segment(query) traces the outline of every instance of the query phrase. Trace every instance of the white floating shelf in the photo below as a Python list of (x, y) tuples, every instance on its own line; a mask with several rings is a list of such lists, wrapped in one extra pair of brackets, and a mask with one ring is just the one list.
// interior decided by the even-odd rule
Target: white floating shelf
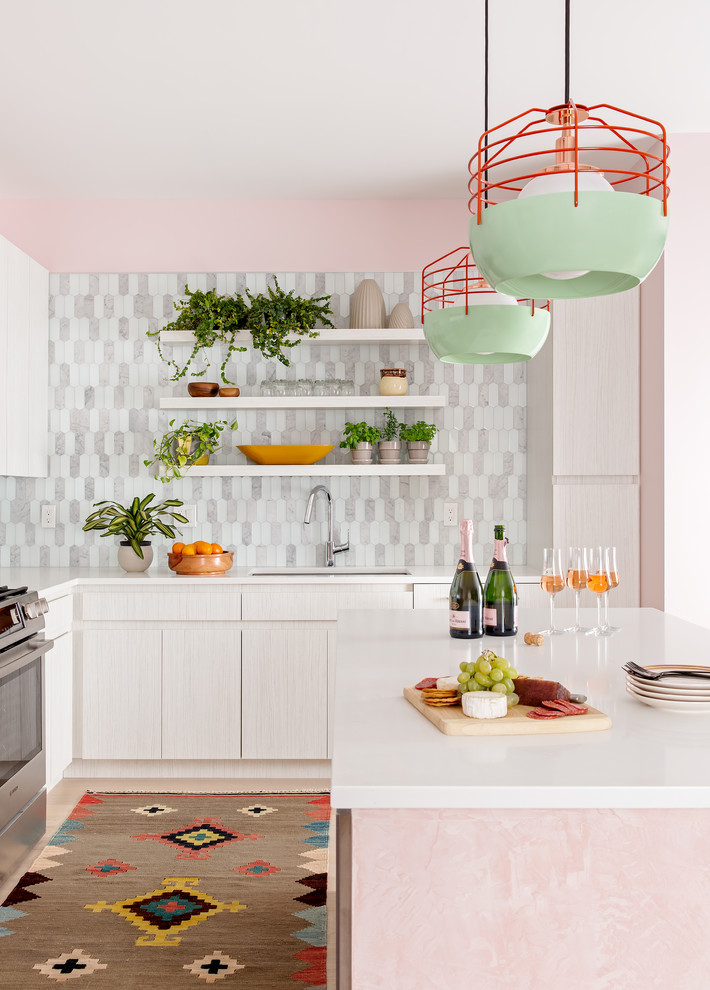
[(352, 396), (305, 396), (301, 397), (285, 396), (268, 397), (254, 396), (193, 398), (189, 397), (172, 397), (160, 399), (160, 408), (168, 410), (191, 409), (239, 410), (252, 409), (377, 409), (386, 407), (397, 408), (443, 408), (446, 402), (444, 396), (432, 395), (412, 395), (391, 397), (376, 395), (367, 396), (356, 395)]
[[(315, 338), (304, 337), (299, 339), (298, 343), (318, 344), (339, 343), (369, 344), (374, 343), (421, 343), (425, 342), (424, 332), (422, 328), (401, 329), (339, 329), (319, 328), (319, 336)], [(160, 344), (194, 344), (194, 336), (191, 332), (177, 331), (161, 331), (160, 336)], [(244, 341), (237, 341), (251, 347), (251, 339), (246, 331)]]
[(251, 464), (229, 465), (211, 465), (188, 468), (184, 474), (189, 477), (243, 477), (254, 476), (291, 477), (382, 476), (404, 476), (445, 475), (445, 464), (416, 465), (412, 464), (388, 465), (375, 464), (367, 466), (351, 464), (316, 464), (309, 465), (263, 465)]

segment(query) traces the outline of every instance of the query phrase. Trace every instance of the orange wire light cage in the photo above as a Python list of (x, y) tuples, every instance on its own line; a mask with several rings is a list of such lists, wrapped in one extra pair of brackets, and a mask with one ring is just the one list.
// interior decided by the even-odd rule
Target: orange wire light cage
[(665, 129), (660, 122), (607, 104), (584, 106), (570, 102), (550, 109), (532, 108), (482, 133), (476, 153), (469, 162), (470, 247), (482, 274), (495, 290), (514, 296), (568, 298), (602, 295), (622, 291), (637, 285), (650, 273), (662, 254), (667, 232), (668, 148)]
[(538, 353), (548, 334), (550, 324), (549, 301), (541, 305), (532, 300), (516, 300), (495, 291), (480, 273), (468, 247), (458, 247), (427, 265), (422, 272), (422, 321), (427, 342), (434, 355), (444, 362), (466, 364), (487, 364), (508, 363), (528, 360)]

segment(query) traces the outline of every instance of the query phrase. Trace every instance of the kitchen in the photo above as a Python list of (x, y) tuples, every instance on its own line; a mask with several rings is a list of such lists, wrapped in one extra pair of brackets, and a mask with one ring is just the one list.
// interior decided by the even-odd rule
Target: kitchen
[[(440, 610), (446, 651), (446, 599), (458, 553), (458, 521), (475, 519), (474, 557), (483, 579), (492, 553), (494, 523), (504, 522), (522, 611), (547, 601), (539, 586), (543, 547), (602, 542), (618, 546), (622, 579), (610, 608), (650, 607), (702, 625), (701, 580), (687, 581), (688, 540), (701, 561), (710, 541), (703, 510), (706, 468), (694, 435), (707, 415), (702, 376), (706, 343), (686, 275), (709, 253), (696, 219), (708, 202), (699, 165), (708, 149), (701, 42), (706, 14), (689, 3), (670, 79), (660, 5), (644, 5), (644, 24), (630, 12), (574, 4), (572, 77), (575, 94), (654, 116), (666, 124), (672, 149), (669, 235), (664, 258), (637, 290), (591, 299), (554, 301), (550, 341), (531, 361), (497, 365), (446, 364), (433, 358), (421, 332), (421, 272), (428, 263), (466, 240), (468, 161), (483, 129), (483, 4), (447, 4), (440, 17), (463, 28), (450, 36), (435, 73), (404, 82), (393, 52), (411, 58), (432, 47), (409, 4), (359, 7), (313, 5), (307, 28), (280, 6), (279, 45), (295, 30), (319, 73), (304, 73), (284, 56), (283, 69), (264, 74), (258, 48), (242, 50), (228, 72), (207, 62), (176, 75), (173, 56), (195, 14), (187, 3), (182, 28), (160, 3), (135, 10), (146, 29), (136, 38), (124, 8), (71, 3), (30, 25), (22, 11), (3, 11), (16, 37), (37, 40), (32, 59), (20, 44), (13, 63), (18, 78), (35, 80), (24, 100), (6, 108), (7, 147), (0, 207), (0, 235), (30, 260), (48, 304), (47, 391), (28, 340), (17, 336), (3, 363), (8, 456), (44, 461), (6, 469), (0, 480), (0, 584), (37, 590), (50, 600), (45, 633), (56, 645), (46, 664), (49, 805), (67, 793), (58, 826), (86, 790), (223, 788), (244, 777), (256, 788), (329, 787), (333, 749), (335, 688), (343, 628), (362, 608), (393, 615)], [(185, 290), (264, 294), (276, 277), (282, 289), (306, 298), (330, 296), (335, 328), (289, 352), (290, 368), (250, 352), (234, 355), (227, 369), (242, 395), (206, 408), (187, 404), (186, 377), (175, 383), (149, 332), (164, 330)], [(514, 33), (499, 5), (491, 2), (491, 123), (506, 119), (526, 106), (559, 104), (564, 52), (564, 5), (517, 5)], [(234, 565), (224, 577), (177, 578), (167, 567), (168, 538), (154, 538), (154, 561), (143, 578), (125, 577), (117, 562), (117, 541), (83, 529), (94, 504), (106, 498), (124, 504), (149, 494), (181, 500), (196, 522), (179, 529), (180, 541), (208, 540), (234, 552)], [(383, 427), (380, 370), (400, 367), (407, 370), (408, 396), (390, 403), (401, 423), (425, 419), (438, 427), (424, 472), (402, 458), (397, 473), (350, 474), (350, 452), (338, 446), (346, 420)], [(145, 465), (171, 418), (239, 421), (208, 469), (163, 485)], [(349, 326), (352, 295), (367, 277), (379, 283), (388, 315), (401, 303), (415, 315), (411, 340), (360, 340)], [(319, 474), (252, 472), (236, 444), (334, 444)], [(297, 147), (296, 119), (284, 112), (283, 90), (299, 80), (299, 105), (337, 123), (316, 166), (311, 144), (284, 170), (284, 146)], [(270, 379), (351, 381), (365, 408), (345, 395), (280, 404), (262, 393), (263, 382)], [(418, 110), (434, 101), (432, 77), (462, 88), (442, 137), (422, 139)], [(263, 14), (216, 3), (206, 6), (227, 37), (263, 36)], [(327, 499), (318, 497), (309, 526), (304, 523), (309, 493), (320, 482), (331, 493), (335, 544), (349, 543), (329, 577), (293, 571), (323, 567), (328, 537)], [(212, 109), (207, 93), (240, 91), (240, 127), (224, 134), (225, 107)], [(219, 156), (180, 125), (183, 118), (207, 119), (221, 127)], [(364, 49), (378, 68), (364, 84), (359, 60)], [(215, 347), (206, 377), (217, 381), (224, 354)], [(610, 54), (603, 80), (590, 54), (603, 48)], [(165, 344), (167, 359), (185, 360), (185, 344)], [(129, 139), (113, 140), (107, 105)], [(262, 135), (259, 154), (242, 139), (247, 130)], [(107, 104), (92, 99), (92, 79), (101, 79)], [(225, 664), (240, 642), (240, 676)], [(264, 88), (253, 102), (244, 95), (257, 77)], [(18, 440), (26, 424), (41, 441)], [(161, 112), (144, 113), (147, 92)], [(608, 37), (606, 18), (613, 17), (618, 37)], [(35, 416), (45, 401), (48, 429)], [(62, 150), (46, 165), (45, 146)], [(265, 719), (262, 697), (274, 698)], [(639, 69), (628, 73), (629, 49)]]

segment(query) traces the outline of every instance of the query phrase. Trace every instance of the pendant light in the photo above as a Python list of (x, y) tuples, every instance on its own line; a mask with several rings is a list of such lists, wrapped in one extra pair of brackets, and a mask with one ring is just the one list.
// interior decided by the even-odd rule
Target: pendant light
[(470, 246), (482, 274), (496, 290), (516, 297), (579, 298), (616, 293), (636, 286), (651, 272), (663, 252), (667, 233), (668, 153), (665, 127), (658, 121), (606, 104), (576, 105), (569, 94), (570, 36), (570, 0), (565, 0), (565, 102), (548, 109), (532, 108), (483, 133), (470, 163)]
[[(521, 306), (511, 296), (496, 292), (480, 274), (468, 248), (459, 247), (427, 265), (422, 272), (422, 321), (426, 340), (432, 352), (442, 362), (464, 364), (492, 364), (520, 362), (532, 358), (541, 348), (548, 334), (550, 325), (549, 302), (537, 308), (534, 301), (520, 300)], [(484, 2), (484, 129), (488, 130), (488, 0)]]
[(441, 362), (463, 364), (495, 364), (525, 361), (535, 356), (544, 344), (550, 325), (549, 303), (538, 307), (534, 301), (516, 300), (493, 290), (480, 274), (467, 246), (457, 248), (426, 266), (422, 273), (422, 319), (425, 337), (432, 352)]

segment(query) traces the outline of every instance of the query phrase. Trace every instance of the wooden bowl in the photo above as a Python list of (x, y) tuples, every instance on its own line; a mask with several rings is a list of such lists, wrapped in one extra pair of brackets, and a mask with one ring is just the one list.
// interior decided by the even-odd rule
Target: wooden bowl
[(168, 567), (180, 575), (203, 576), (212, 576), (225, 573), (233, 567), (233, 552), (229, 551), (221, 554), (189, 555), (168, 553)]
[(219, 395), (222, 397), (238, 397), (240, 394), (240, 389), (237, 387), (219, 387)]
[(195, 397), (212, 397), (217, 395), (219, 391), (219, 387), (218, 383), (206, 382), (190, 382), (187, 386), (189, 395)]

